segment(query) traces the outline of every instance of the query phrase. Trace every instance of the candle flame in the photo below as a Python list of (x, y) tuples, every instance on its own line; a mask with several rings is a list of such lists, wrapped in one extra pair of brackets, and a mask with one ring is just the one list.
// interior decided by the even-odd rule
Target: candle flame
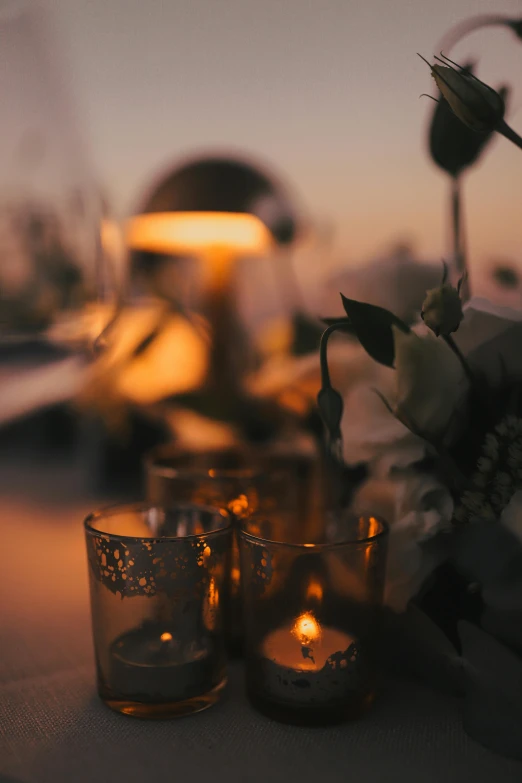
[(314, 599), (318, 602), (322, 601), (323, 593), (323, 588), (320, 582), (312, 578), (309, 583), (306, 592), (306, 597), (308, 601)]
[(296, 621), (292, 630), (292, 633), (302, 646), (308, 646), (313, 642), (319, 640), (321, 635), (321, 627), (311, 612), (306, 612), (299, 616)]
[(161, 634), (160, 638), (163, 643), (164, 641), (164, 643), (172, 640), (172, 634), (168, 632), (165, 632)]

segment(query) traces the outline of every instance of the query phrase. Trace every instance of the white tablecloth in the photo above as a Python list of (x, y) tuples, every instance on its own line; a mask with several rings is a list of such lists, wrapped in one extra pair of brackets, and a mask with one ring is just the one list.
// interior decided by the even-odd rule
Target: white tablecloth
[(255, 783), (319, 783), (388, 783), (447, 783), (469, 781), (476, 783), (522, 783), (522, 764), (498, 757), (471, 741), (460, 727), (459, 702), (411, 683), (388, 682), (370, 715), (359, 722), (329, 729), (305, 729), (280, 725), (259, 715), (250, 707), (243, 692), (241, 663), (231, 665), (228, 693), (222, 703), (202, 714), (170, 722), (145, 722), (115, 714), (101, 704), (95, 692), (82, 518), (95, 502), (85, 498), (75, 470), (41, 463), (30, 468), (0, 467), (0, 779), (39, 783), (137, 783), (143, 781)]

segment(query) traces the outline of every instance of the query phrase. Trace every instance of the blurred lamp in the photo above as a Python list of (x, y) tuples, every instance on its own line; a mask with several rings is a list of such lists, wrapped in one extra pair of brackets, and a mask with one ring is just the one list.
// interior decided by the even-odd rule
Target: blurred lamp
[(218, 250), (242, 257), (265, 255), (275, 245), (291, 244), (296, 234), (296, 218), (288, 198), (276, 181), (249, 163), (225, 157), (198, 158), (173, 170), (155, 186), (139, 213), (129, 221), (127, 238), (130, 249), (167, 254), (204, 254)]
[(206, 299), (204, 314), (208, 320), (212, 337), (206, 388), (230, 410), (234, 398), (241, 394), (242, 379), (248, 369), (243, 332), (239, 324), (232, 285), (234, 262), (240, 258), (255, 258), (269, 255), (275, 248), (292, 244), (297, 235), (297, 220), (288, 196), (277, 180), (249, 162), (223, 156), (213, 156), (194, 159), (172, 170), (154, 186), (139, 212), (127, 224), (127, 243), (130, 251), (175, 256), (192, 255), (202, 259), (206, 278)]

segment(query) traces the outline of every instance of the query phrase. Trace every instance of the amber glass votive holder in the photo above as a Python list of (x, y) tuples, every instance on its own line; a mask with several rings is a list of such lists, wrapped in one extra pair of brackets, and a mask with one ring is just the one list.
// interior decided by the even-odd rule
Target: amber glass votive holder
[(226, 683), (226, 663), (223, 630), (223, 604), (226, 592), (232, 531), (229, 516), (222, 510), (193, 504), (162, 506), (147, 504), (136, 504), (103, 509), (88, 516), (84, 523), (88, 557), (93, 633), (99, 695), (106, 705), (119, 712), (141, 718), (171, 718), (203, 710), (217, 701)]
[(374, 517), (344, 520), (342, 526), (324, 526), (323, 536), (310, 543), (300, 536), (297, 518), (283, 527), (269, 519), (251, 517), (242, 527), (240, 538), (247, 690), (250, 701), (261, 712), (281, 722), (306, 725), (327, 725), (360, 717), (373, 701), (376, 684), (374, 644), (384, 589), (388, 528), (385, 522)]
[(166, 506), (172, 503), (191, 502), (224, 508), (231, 515), (233, 531), (229, 578), (228, 603), (225, 609), (225, 632), (228, 652), (234, 656), (242, 652), (242, 633), (238, 531), (244, 520), (255, 514), (267, 514), (283, 523), (289, 515), (298, 518), (305, 531), (310, 531), (318, 518), (318, 507), (320, 503), (320, 478), (317, 464), (312, 455), (290, 451), (276, 452), (270, 449), (251, 449), (244, 447), (213, 449), (202, 452), (183, 450), (174, 445), (162, 445), (151, 451), (145, 458), (147, 500)]

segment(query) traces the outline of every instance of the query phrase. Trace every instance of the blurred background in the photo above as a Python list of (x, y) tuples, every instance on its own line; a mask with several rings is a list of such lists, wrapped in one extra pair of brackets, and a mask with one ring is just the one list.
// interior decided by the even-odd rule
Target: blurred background
[[(318, 434), (314, 403), (319, 386), (318, 348), (322, 316), (342, 315), (338, 293), (381, 304), (412, 321), (418, 313), (425, 290), (440, 281), (442, 257), (451, 261), (454, 248), (448, 201), (448, 171), (436, 164), (428, 142), (435, 106), (423, 93), (436, 94), (428, 69), (417, 56), (438, 53), (448, 31), (464, 19), (485, 13), (520, 18), (522, 4), (514, 0), (445, 0), (435, 3), (334, 0), (218, 0), (148, 0), (51, 0), (39, 3), (0, 1), (0, 129), (0, 437), (8, 455), (22, 443), (79, 452), (95, 482), (113, 487), (137, 473), (144, 450), (171, 438), (193, 448), (282, 437), (299, 432)], [(519, 205), (522, 196), (516, 147), (495, 137), (465, 178), (464, 226), (471, 291), (519, 307), (522, 295), (518, 275), (522, 264)], [(451, 47), (451, 53), (493, 86), (509, 83), (508, 118), (514, 128), (522, 128), (522, 44), (512, 30), (498, 24), (476, 30)], [(341, 389), (364, 373), (356, 346), (346, 337), (333, 342), (331, 359), (336, 382)]]
[[(418, 95), (432, 91), (431, 80), (416, 51), (431, 57), (447, 30), (464, 18), (490, 12), (517, 17), (522, 13), (520, 0), (441, 0), (437, 3), (373, 0), (363, 3), (352, 0), (277, 0), (163, 1), (115, 0), (51, 0), (67, 51), (77, 101), (104, 190), (119, 215), (132, 210), (155, 174), (186, 151), (219, 148), (245, 150), (268, 161), (282, 173), (312, 217), (332, 239), (330, 264), (353, 266), (389, 250), (390, 243), (409, 242), (420, 256), (439, 258), (448, 250), (442, 202), (443, 178), (426, 156), (426, 126), (432, 106)], [(473, 264), (479, 267), (500, 254), (515, 258), (520, 253), (518, 152), (500, 139), (495, 141), (495, 148), (476, 172), (467, 215)], [(522, 46), (502, 28), (488, 28), (467, 37), (453, 50), (454, 59), (479, 59), (478, 74), (493, 85), (508, 80), (514, 88), (510, 117), (515, 128), (522, 117), (522, 86), (515, 80), (522, 67)], [(304, 264), (299, 274), (311, 276), (318, 271)]]

